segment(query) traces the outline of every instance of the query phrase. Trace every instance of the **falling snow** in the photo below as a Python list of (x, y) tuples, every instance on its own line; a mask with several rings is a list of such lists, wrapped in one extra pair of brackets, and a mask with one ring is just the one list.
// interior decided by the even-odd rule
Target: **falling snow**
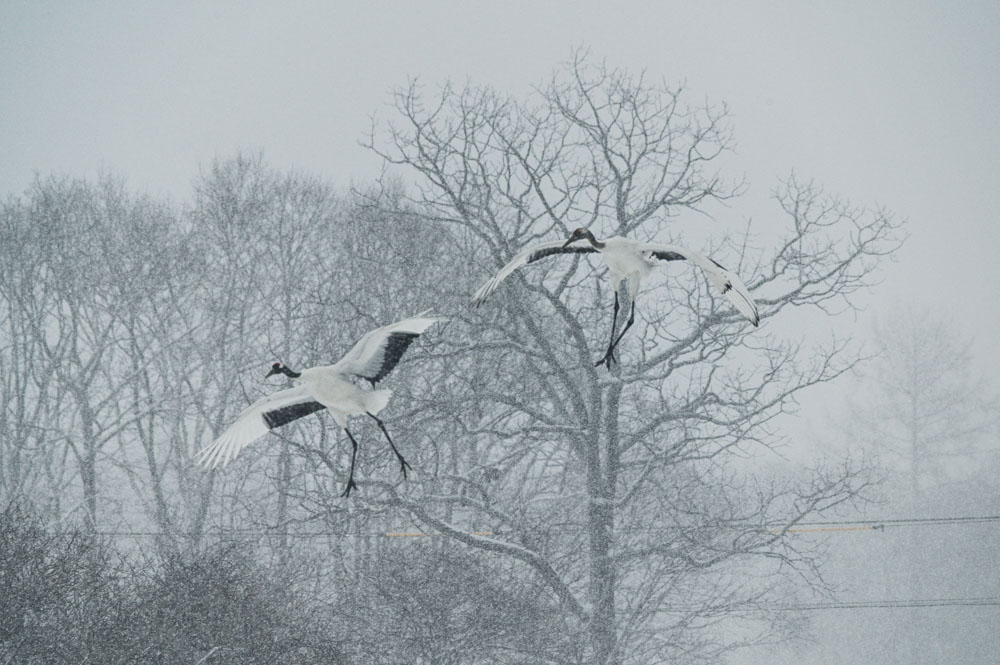
[[(381, 167), (335, 185), (324, 170), (277, 167), (266, 134), (222, 144), (214, 159), (186, 164), (189, 187), (168, 197), (94, 163), (66, 176), (54, 165), (5, 187), (0, 217), (0, 653), (4, 663), (696, 663), (991, 662), (999, 648), (1000, 574), (995, 564), (1000, 541), (1000, 400), (968, 325), (919, 302), (883, 306), (878, 294), (917, 231), (893, 208), (841, 195), (781, 164), (781, 177), (753, 184), (773, 192), (762, 214), (736, 161), (740, 110), (693, 88), (659, 58), (629, 67), (575, 39), (523, 87), (471, 76), (450, 53), (452, 83), (397, 75), (368, 127), (344, 128)], [(617, 289), (599, 252), (558, 251), (577, 228), (713, 258), (659, 262), (613, 315)], [(326, 384), (304, 393), (282, 369), (332, 365), (342, 358), (338, 398), (359, 400), (347, 432)], [(295, 87), (268, 70), (265, 88), (297, 107)], [(226, 465), (205, 469), (198, 461), (214, 440), (227, 445)], [(594, 363), (623, 330), (634, 301), (635, 320), (608, 363)], [(35, 32), (41, 13), (4, 9)], [(522, 250), (533, 259), (492, 280)], [(153, 114), (141, 105), (126, 112), (133, 121)], [(874, 326), (859, 313), (874, 305)]]

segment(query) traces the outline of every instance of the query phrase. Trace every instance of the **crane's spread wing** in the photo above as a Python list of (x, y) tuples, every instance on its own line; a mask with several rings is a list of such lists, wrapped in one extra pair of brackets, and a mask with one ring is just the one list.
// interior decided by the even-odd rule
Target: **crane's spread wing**
[(428, 316), (430, 309), (418, 315), (374, 330), (365, 334), (332, 368), (338, 374), (352, 374), (369, 380), (373, 385), (387, 375), (396, 365), (411, 343), (431, 325), (444, 319)]
[(759, 323), (759, 314), (758, 309), (746, 286), (739, 276), (727, 269), (717, 262), (692, 251), (675, 245), (647, 244), (644, 248), (644, 252), (648, 252), (651, 257), (661, 260), (669, 261), (676, 260), (690, 260), (703, 269), (712, 284), (718, 288), (736, 308), (746, 318), (756, 327)]
[(477, 290), (473, 297), (474, 304), (478, 306), (496, 289), (503, 280), (519, 268), (525, 265), (555, 254), (572, 254), (595, 253), (599, 250), (589, 245), (582, 245), (564, 247), (565, 241), (553, 241), (532, 246), (523, 250), (504, 266), (487, 282)]
[(245, 447), (268, 431), (325, 408), (323, 404), (316, 401), (305, 387), (300, 385), (261, 398), (243, 410), (237, 418), (217, 439), (197, 453), (196, 458), (199, 464), (205, 467), (224, 465), (232, 459)]

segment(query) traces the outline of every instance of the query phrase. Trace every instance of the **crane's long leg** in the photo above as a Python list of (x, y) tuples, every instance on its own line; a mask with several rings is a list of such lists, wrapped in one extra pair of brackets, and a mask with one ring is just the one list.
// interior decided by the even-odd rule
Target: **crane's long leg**
[[(635, 308), (635, 304), (633, 300), (628, 321), (616, 340), (613, 343), (608, 352), (609, 359), (613, 359), (613, 353), (629, 328), (633, 325), (634, 321)], [(610, 361), (608, 366), (610, 370)]]
[(384, 425), (384, 423), (375, 415), (369, 412), (368, 415), (374, 419), (386, 437), (399, 462), (404, 479), (407, 479), (407, 469), (413, 469), (406, 461), (396, 447)]
[(357, 441), (345, 426), (344, 430), (351, 441), (352, 445), (352, 452), (351, 463), (348, 482), (345, 490), (341, 496), (347, 498), (350, 494), (352, 489), (357, 489), (357, 486), (354, 482), (353, 477), (355, 468), (355, 464), (358, 447)]
[(599, 366), (602, 364), (606, 364), (609, 370), (611, 363), (614, 359), (612, 354), (613, 352), (615, 336), (615, 330), (619, 308), (619, 299), (617, 290), (616, 288), (615, 295), (612, 324), (611, 329), (611, 338), (609, 341), (609, 345), (605, 356), (595, 363), (595, 366)]

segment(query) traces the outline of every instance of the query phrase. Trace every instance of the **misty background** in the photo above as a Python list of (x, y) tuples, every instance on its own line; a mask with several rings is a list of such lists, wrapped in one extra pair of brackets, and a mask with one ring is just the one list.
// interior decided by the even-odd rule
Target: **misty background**
[[(38, 591), (58, 618), (93, 636), (111, 630), (79, 621), (94, 614), (148, 646), (155, 625), (176, 627), (157, 644), (164, 662), (221, 662), (241, 622), (268, 615), (269, 642), (228, 658), (245, 663), (277, 644), (287, 662), (820, 662), (985, 662), (997, 649), (998, 547), (998, 454), (995, 266), (1000, 84), (1000, 8), (994, 3), (784, 3), (466, 4), (180, 3), (164, 6), (9, 2), (0, 9), (0, 191), (3, 195), (2, 282), (4, 540), (27, 561), (59, 561), (69, 581)], [(398, 394), (387, 423), (418, 473), (402, 484), (375, 431), (363, 430), (360, 497), (337, 500), (343, 478), (318, 462), (310, 448), (330, 453), (346, 469), (346, 443), (326, 418), (259, 440), (226, 470), (205, 473), (190, 460), (251, 400), (278, 388), (260, 379), (275, 358), (296, 367), (333, 362), (365, 331), (429, 308), (453, 319), (416, 343), (386, 384)], [(663, 266), (638, 300), (636, 341), (623, 343), (620, 384), (581, 368), (605, 338), (611, 293), (594, 278), (599, 262), (558, 262), (511, 280), (478, 312), (466, 307), (469, 295), (522, 245), (562, 237), (580, 221), (584, 199), (602, 211), (594, 232), (681, 242), (738, 269), (766, 314), (759, 330), (708, 313), (727, 314), (689, 266)], [(708, 163), (644, 219), (619, 215), (594, 183), (614, 176), (590, 163), (588, 140), (549, 111), (583, 77), (622, 108), (632, 105), (678, 131), (672, 152), (702, 141)], [(32, 594), (19, 591), (27, 606), (5, 615), (4, 656), (12, 662), (51, 645), (43, 628), (21, 625)], [(541, 174), (545, 191), (578, 188), (582, 203), (554, 210), (502, 180)], [(81, 646), (153, 661), (149, 653), (78, 634)], [(195, 619), (218, 603), (239, 618), (206, 627)], [(449, 148), (442, 159), (416, 149), (418, 134)], [(442, 193), (464, 173), (472, 184), (456, 198)], [(446, 535), (417, 539), (384, 536), (412, 530)], [(634, 198), (643, 202), (654, 181), (642, 177)], [(468, 541), (472, 531), (491, 533), (496, 545)], [(603, 515), (598, 499), (608, 493), (620, 503)], [(538, 145), (566, 159), (547, 166)], [(447, 161), (459, 145), (473, 164)], [(679, 114), (663, 120), (675, 92)]]

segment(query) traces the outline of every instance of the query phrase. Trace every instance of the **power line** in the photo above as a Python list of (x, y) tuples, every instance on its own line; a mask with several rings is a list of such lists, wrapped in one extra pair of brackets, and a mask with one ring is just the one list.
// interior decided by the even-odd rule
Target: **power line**
[(830, 521), (800, 522), (795, 526), (787, 528), (769, 529), (771, 533), (779, 533), (783, 531), (787, 533), (826, 532), (848, 531), (881, 530), (888, 528), (910, 526), (932, 526), (987, 523), (1000, 521), (1000, 516), (964, 516), (960, 517), (916, 518), (901, 519), (848, 521)]
[[(934, 526), (953, 526), (1000, 522), (1000, 516), (956, 516), (929, 518), (898, 518), (878, 520), (836, 521), (803, 521), (791, 526), (773, 523), (756, 526), (743, 525), (730, 522), (713, 525), (667, 525), (659, 527), (650, 527), (619, 529), (618, 532), (642, 533), (738, 526), (742, 528), (766, 530), (773, 534), (786, 533), (868, 531), (880, 531), (888, 528)], [(418, 537), (440, 535), (435, 532), (420, 532), (414, 531), (398, 532), (349, 530), (345, 531), (282, 532), (275, 530), (256, 530), (220, 530), (166, 533), (158, 531), (98, 530), (96, 534), (111, 537), (158, 537), (173, 536), (200, 537), (260, 537), (277, 536), (291, 538), (353, 537)], [(576, 530), (583, 529), (583, 525), (560, 524), (548, 527), (549, 531)], [(469, 533), (482, 536), (492, 535), (503, 536), (502, 532), (473, 531)]]
[[(810, 611), (848, 609), (880, 609), (934, 607), (969, 607), (973, 606), (992, 607), (1000, 607), (1000, 597), (966, 597), (964, 598), (903, 599), (889, 599), (858, 601), (836, 601), (805, 603), (765, 603), (755, 605), (751, 610), (772, 611)], [(684, 612), (701, 611), (740, 611), (740, 608), (728, 606), (715, 608), (697, 605), (673, 605), (664, 609), (668, 611)]]
[(861, 525), (859, 526), (850, 526), (803, 528), (773, 529), (768, 529), (769, 533), (775, 534), (779, 534), (783, 532), (788, 533), (827, 532), (862, 531), (871, 531), (884, 529), (884, 525)]
[[(413, 532), (388, 532), (384, 534), (387, 537), (431, 537), (444, 535), (439, 533)], [(490, 531), (475, 531), (473, 532), (469, 532), (469, 535), (489, 537), (494, 535), (494, 533)]]
[(833, 602), (775, 605), (772, 609), (781, 610), (812, 610), (845, 609), (891, 608), (936, 607), (953, 606), (985, 606), (996, 607), (1000, 606), (1000, 597), (975, 597), (972, 598), (914, 599)]
[[(812, 611), (950, 607), (1000, 607), (1000, 597), (962, 597), (956, 598), (904, 599), (888, 599), (857, 601), (836, 601), (805, 603), (782, 603), (760, 604), (753, 608), (762, 611)], [(798, 522), (795, 526), (783, 530), (787, 533), (812, 532), (835, 532), (869, 530), (882, 530), (895, 527), (918, 527), (957, 526), (1000, 522), (1000, 516), (954, 516), (930, 518), (897, 518), (878, 520)], [(284, 534), (275, 531), (253, 530), (217, 531), (189, 532), (177, 535), (237, 538), (244, 537), (331, 538), (358, 537), (419, 538), (442, 536), (437, 532), (403, 531), (353, 531), (337, 532), (327, 531), (290, 533)], [(160, 537), (167, 534), (155, 531), (96, 531), (101, 535), (116, 537)], [(726, 609), (692, 605), (674, 605), (664, 609), (668, 611), (684, 612), (713, 611)], [(629, 531), (652, 532), (701, 527), (675, 527), (640, 529), (629, 529)], [(471, 535), (487, 537), (504, 536), (490, 531), (472, 531)], [(559, 528), (583, 528), (576, 525), (554, 525)], [(775, 532), (772, 528), (765, 526), (760, 528)], [(738, 612), (737, 608), (727, 608)]]
[(826, 526), (849, 525), (861, 525), (885, 527), (960, 524), (966, 524), (1000, 522), (1000, 516), (959, 516), (957, 517), (917, 518), (883, 519), (879, 520), (828, 521), (799, 522), (800, 526)]

